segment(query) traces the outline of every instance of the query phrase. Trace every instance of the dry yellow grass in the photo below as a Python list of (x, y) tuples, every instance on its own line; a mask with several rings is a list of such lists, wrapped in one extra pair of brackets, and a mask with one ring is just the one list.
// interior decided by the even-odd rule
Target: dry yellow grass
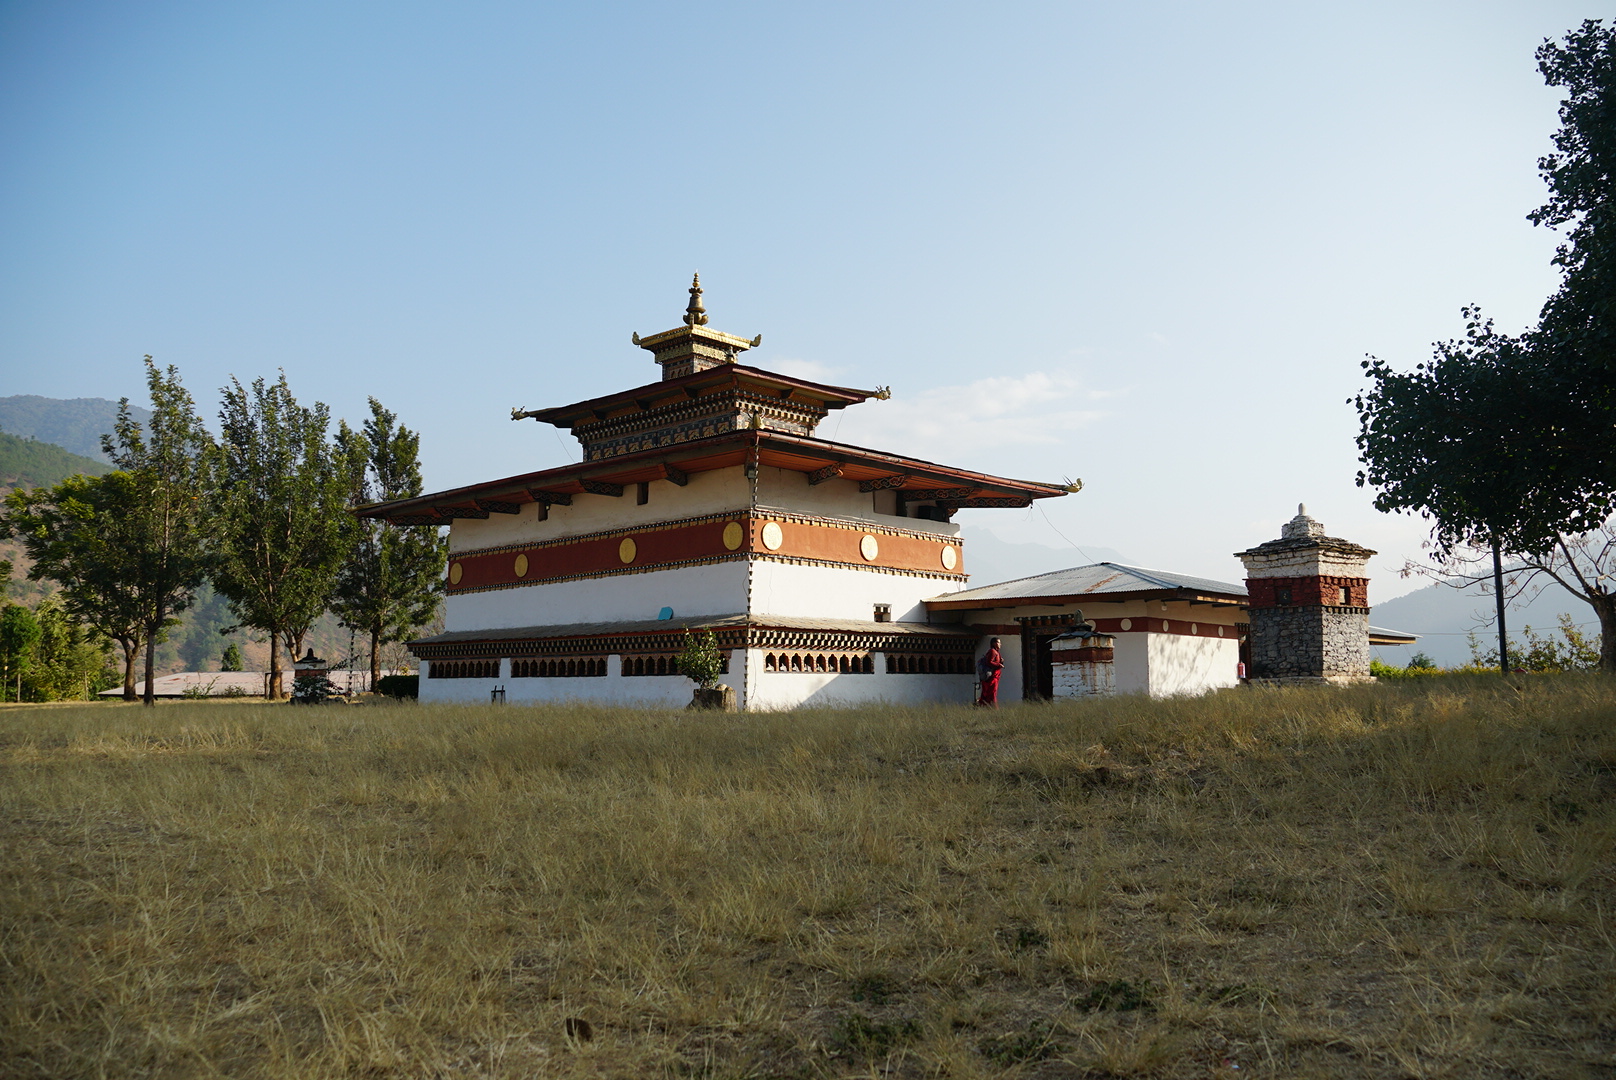
[[(1484, 680), (1322, 692), (1230, 692), (1194, 701), (1130, 701), (982, 711), (896, 708), (736, 717), (598, 708), (165, 706), (6, 711), (0, 718), (0, 1072), (9, 1077), (1088, 1076), (1616, 1076), (1616, 694), (1609, 682), (1566, 678), (1509, 688)], [(593, 1038), (568, 1037), (568, 1018), (588, 1021)]]

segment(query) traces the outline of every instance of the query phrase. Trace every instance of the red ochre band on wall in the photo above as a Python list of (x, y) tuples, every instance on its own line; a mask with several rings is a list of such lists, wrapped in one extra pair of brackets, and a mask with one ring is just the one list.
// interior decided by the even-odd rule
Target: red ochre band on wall
[(753, 515), (742, 513), (636, 528), (454, 555), (450, 560), (447, 592), (454, 594), (756, 557), (964, 579), (963, 554), (957, 538), (925, 536), (870, 524), (822, 520), (796, 515)]
[[(1327, 576), (1302, 576), (1298, 577), (1248, 578), (1246, 584), (1251, 607), (1318, 606), (1368, 607), (1368, 579)], [(1284, 599), (1283, 590), (1289, 590), (1289, 600)], [(1342, 595), (1342, 588), (1347, 590), (1345, 600)]]
[(1239, 641), (1240, 631), (1235, 625), (1225, 623), (1203, 622), (1178, 619), (1166, 619), (1150, 617), (1092, 619), (1096, 632), (1111, 635), (1127, 633), (1151, 633), (1220, 638), (1232, 641)]

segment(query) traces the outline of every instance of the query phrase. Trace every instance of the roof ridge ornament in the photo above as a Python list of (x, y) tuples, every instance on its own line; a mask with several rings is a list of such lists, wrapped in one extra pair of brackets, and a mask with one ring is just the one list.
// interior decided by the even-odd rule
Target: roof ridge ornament
[(700, 285), (699, 272), (694, 272), (693, 281), (689, 291), (691, 297), (683, 320), (686, 325), (695, 326), (706, 325), (709, 319), (701, 300), (703, 290)]

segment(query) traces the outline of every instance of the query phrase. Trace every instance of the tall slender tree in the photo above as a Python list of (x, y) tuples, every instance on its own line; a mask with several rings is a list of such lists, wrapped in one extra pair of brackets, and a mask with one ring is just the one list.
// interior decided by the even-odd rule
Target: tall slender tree
[(281, 646), (286, 644), (295, 659), (310, 625), (328, 608), (338, 572), (351, 554), (356, 527), (348, 503), (364, 461), (353, 446), (340, 446), (329, 437), (329, 410), (322, 402), (305, 408), (294, 399), (283, 372), (274, 384), (259, 378), (246, 388), (235, 378), (223, 389), (222, 428), (215, 501), (217, 522), (214, 588), (227, 597), (240, 624), (267, 634), (270, 647), (269, 696), (284, 698)]
[(30, 579), (48, 578), (58, 583), (67, 612), (120, 646), (123, 656), (124, 700), (136, 699), (135, 668), (145, 635), (144, 597), (129, 585), (140, 577), (140, 545), (133, 541), (141, 521), (142, 498), (134, 476), (117, 470), (99, 478), (77, 473), (51, 488), (17, 489), (7, 496), (4, 532), (20, 541), (31, 560)]
[(22, 679), (31, 666), (33, 650), (41, 635), (39, 623), (32, 611), (23, 605), (12, 602), (0, 606), (0, 700), (14, 693), (11, 700), (22, 701)]
[(148, 355), (145, 360), (152, 415), (144, 426), (133, 418), (128, 399), (122, 399), (113, 434), (103, 436), (103, 451), (133, 484), (133, 501), (122, 531), (133, 576), (124, 583), (139, 603), (145, 650), (145, 680), (143, 699), (147, 706), (155, 704), (153, 688), (156, 640), (163, 628), (190, 605), (195, 590), (205, 577), (208, 535), (207, 500), (212, 441), (196, 414), (190, 394), (183, 388), (176, 368), (159, 369)]
[[(1545, 41), (1536, 56), (1547, 85), (1566, 88), (1554, 152), (1539, 160), (1551, 200), (1529, 216), (1534, 223), (1568, 230), (1554, 261), (1562, 270), (1561, 288), (1545, 303), (1538, 325), (1520, 336), (1498, 335), (1473, 307), (1465, 309), (1467, 338), (1438, 345), (1432, 361), (1400, 374), (1376, 359), (1364, 365), (1375, 387), (1355, 398), (1361, 422), (1358, 444), (1365, 467), (1357, 483), (1377, 487), (1376, 508), (1421, 513), (1432, 519), (1437, 562), (1449, 566), (1462, 545), (1490, 549), (1497, 600), (1501, 666), (1509, 666), (1504, 621), (1503, 556), (1525, 556), (1529, 565), (1576, 564), (1569, 541), (1597, 533), (1616, 510), (1616, 30), (1590, 19), (1560, 42)], [(1578, 587), (1578, 593), (1600, 610), (1599, 594)], [(1616, 652), (1607, 652), (1607, 669), (1616, 671)]]
[[(447, 555), (447, 542), (434, 527), (400, 527), (375, 519), (358, 519), (354, 553), (339, 573), (333, 610), (345, 625), (368, 635), (370, 688), (373, 692), (380, 677), (380, 646), (404, 639), (434, 618), (442, 588), (442, 571)], [(421, 495), (423, 484), (418, 460), (419, 434), (397, 423), (397, 416), (370, 397), (370, 417), (356, 434), (343, 425), (338, 441), (364, 460), (352, 497), (357, 505)]]

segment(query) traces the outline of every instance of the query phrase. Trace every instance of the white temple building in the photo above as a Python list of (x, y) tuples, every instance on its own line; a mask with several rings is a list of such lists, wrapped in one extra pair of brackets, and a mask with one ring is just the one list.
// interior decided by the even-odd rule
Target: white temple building
[[(876, 701), (968, 703), (975, 699), (975, 661), (998, 636), (1005, 662), (1000, 701), (1135, 692), (1160, 697), (1237, 686), (1252, 658), (1251, 613), (1334, 630), (1337, 651), (1368, 657), (1368, 643), (1408, 643), (1413, 637), (1368, 627), (1366, 577), (1322, 577), (1305, 567), (1242, 585), (1105, 562), (972, 589), (954, 512), (967, 507), (1021, 508), (1079, 487), (1010, 479), (817, 438), (815, 427), (829, 413), (886, 394), (795, 379), (737, 362), (759, 342), (709, 329), (698, 278), (681, 327), (632, 342), (653, 354), (662, 379), (571, 405), (511, 414), (568, 429), (582, 444), (582, 462), (359, 509), (361, 515), (450, 530), (444, 633), (410, 643), (421, 664), (422, 701), (599, 701), (683, 706), (693, 690), (675, 664), (690, 632), (713, 632), (739, 709), (757, 710)], [(1329, 643), (1309, 629), (1295, 646), (1264, 644), (1257, 667), (1306, 658)], [(1323, 528), (1303, 514), (1290, 524), (1317, 546)], [(1241, 554), (1248, 559), (1301, 540), (1282, 539)]]
[(963, 507), (1025, 508), (1035, 499), (1063, 496), (1076, 487), (1011, 479), (817, 438), (814, 428), (829, 413), (885, 394), (794, 379), (737, 362), (759, 342), (709, 329), (698, 278), (681, 327), (634, 341), (662, 366), (661, 380), (558, 408), (511, 413), (567, 429), (582, 443), (582, 462), (369, 507), (358, 512), (404, 525), (450, 526), (444, 633), (410, 643), (421, 664), (421, 701), (486, 701), (500, 687), (507, 702), (579, 699), (683, 705), (693, 687), (674, 667), (688, 630), (713, 631), (727, 661), (724, 679), (743, 709), (781, 709), (807, 703), (972, 701), (975, 657), (987, 647), (983, 632), (952, 614), (933, 620), (926, 601), (966, 586), (966, 554), (952, 515)]

